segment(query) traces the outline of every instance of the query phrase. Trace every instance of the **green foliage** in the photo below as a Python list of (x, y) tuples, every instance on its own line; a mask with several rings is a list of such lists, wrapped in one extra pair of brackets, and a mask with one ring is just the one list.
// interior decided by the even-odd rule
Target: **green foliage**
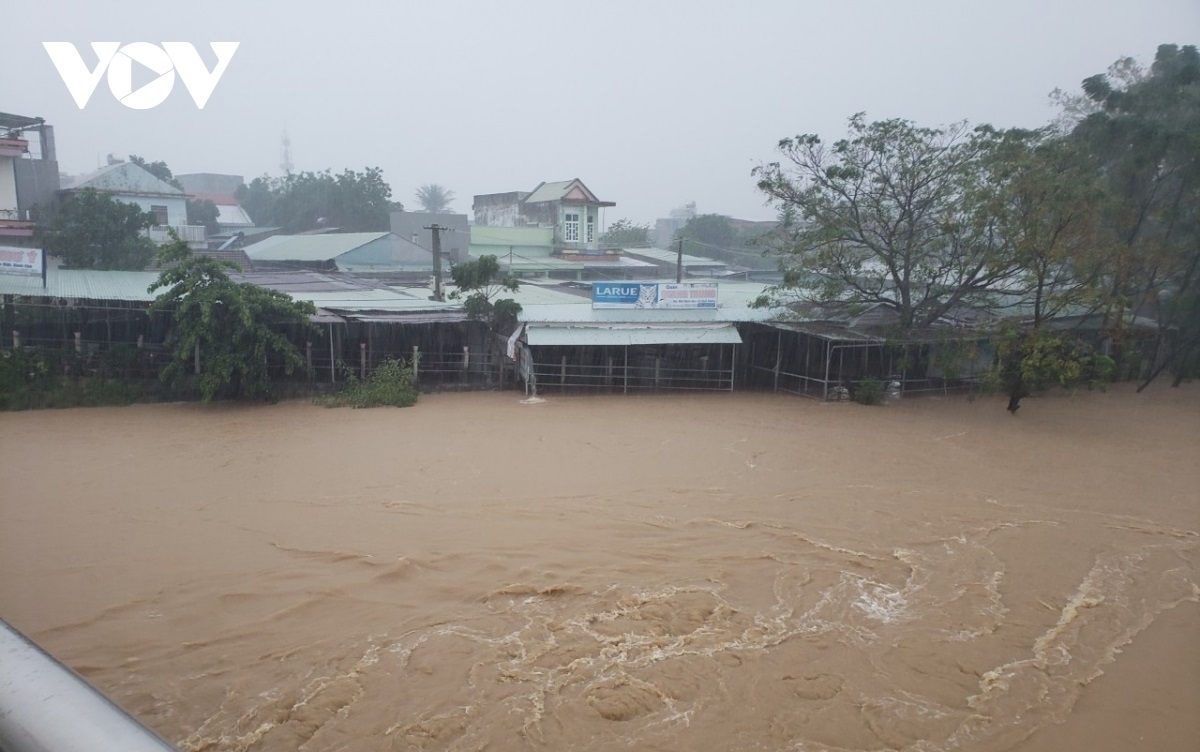
[(205, 227), (208, 234), (213, 235), (219, 232), (218, 218), (219, 214), (219, 209), (213, 201), (206, 199), (193, 200), (189, 199), (186, 203), (187, 221), (189, 225), (201, 225)]
[(741, 245), (738, 241), (737, 234), (728, 216), (716, 214), (702, 214), (689, 219), (687, 223), (678, 231), (676, 239), (683, 238), (685, 242), (685, 251), (692, 245), (692, 251), (699, 252), (702, 256), (707, 250), (718, 249), (728, 249)]
[(155, 245), (141, 232), (154, 223), (154, 215), (143, 211), (136, 205), (119, 201), (104, 193), (88, 188), (68, 194), (48, 228), (40, 232), (40, 239), (45, 250), (71, 267), (110, 270), (142, 270), (154, 256)]
[(1007, 295), (1021, 294), (1031, 307), (1030, 324), (1036, 326), (1067, 311), (1091, 307), (1096, 296), (1095, 289), (1101, 271), (1094, 258), (1097, 218), (1103, 196), (1096, 171), (1089, 167), (1086, 153), (1079, 144), (1056, 135), (1051, 129), (994, 131), (987, 127), (978, 130), (986, 145), (984, 185), (976, 189), (984, 211), (993, 219), (999, 252), (1016, 264), (1016, 274), (1006, 289)]
[(486, 322), (489, 328), (502, 334), (508, 334), (515, 329), (521, 306), (510, 298), (497, 298), (503, 291), (516, 292), (520, 285), (516, 277), (503, 274), (495, 255), (486, 255), (476, 259), (455, 265), (450, 272), (456, 289), (448, 296), (453, 300), (462, 300), (469, 318)]
[(168, 165), (163, 161), (159, 160), (153, 162), (149, 162), (140, 156), (131, 154), (129, 157), (130, 162), (144, 169), (161, 180), (170, 184), (174, 187), (183, 190), (182, 186), (174, 176)]
[(795, 274), (790, 281), (810, 280), (805, 295), (815, 300), (881, 304), (896, 310), (902, 330), (930, 325), (952, 308), (998, 286), (1012, 275), (1013, 261), (1002, 256), (982, 192), (987, 138), (969, 132), (964, 123), (940, 129), (919, 127), (905, 120), (867, 122), (861, 113), (849, 119), (849, 135), (828, 147), (813, 133), (783, 139), (778, 147), (785, 161), (761, 165), (754, 170), (760, 189), (788, 220), (778, 251)]
[(286, 233), (294, 233), (321, 228), (338, 228), (344, 231), (386, 231), (390, 228), (391, 188), (384, 180), (380, 169), (372, 166), (360, 173), (348, 169), (337, 175), (328, 170), (321, 172), (306, 172), (278, 177), (262, 176), (239, 188), (236, 195), (241, 205), (258, 226), (281, 226)]
[(304, 356), (279, 328), (289, 326), (312, 329), (307, 316), (316, 311), (311, 303), (294, 301), (287, 295), (250, 284), (233, 282), (226, 273), (236, 265), (206, 257), (192, 255), (184, 243), (178, 241), (162, 249), (160, 261), (175, 264), (162, 273), (148, 291), (163, 289), (151, 306), (151, 312), (172, 314), (172, 325), (165, 342), (172, 352), (172, 361), (160, 375), (164, 382), (174, 384), (190, 378), (197, 346), (201, 354), (201, 370), (195, 382), (205, 402), (218, 397), (249, 398), (271, 396), (270, 369), (273, 361), (289, 374), (307, 365)]
[(328, 407), (346, 407), (363, 408), (381, 406), (408, 407), (415, 404), (419, 394), (413, 368), (401, 359), (388, 358), (373, 371), (365, 381), (361, 381), (351, 372), (346, 374), (346, 381), (344, 386), (339, 392), (318, 398), (317, 402)]
[(101, 369), (95, 376), (81, 378), (77, 375), (80, 370), (79, 358), (73, 353), (19, 349), (0, 351), (0, 410), (12, 410), (129, 404), (142, 397), (143, 392), (138, 384), (119, 379)]
[(450, 204), (455, 198), (453, 191), (449, 190), (438, 184), (424, 184), (415, 192), (415, 196), (424, 211), (432, 213), (444, 213), (449, 211)]
[(650, 229), (648, 225), (633, 224), (630, 220), (622, 218), (611, 224), (599, 238), (601, 243), (612, 246), (623, 247), (642, 247), (650, 244)]
[(866, 379), (856, 385), (853, 395), (853, 399), (861, 404), (868, 405), (877, 405), (882, 404), (885, 392), (884, 386), (881, 381), (874, 379)]
[(1188, 335), (1190, 310), (1188, 297), (1200, 290), (1200, 53), (1195, 46), (1161, 45), (1148, 72), (1130, 64), (1087, 79), (1082, 87), (1092, 111), (1071, 131), (1069, 138), (1091, 157), (1089, 164), (1105, 190), (1097, 224), (1095, 262), (1102, 271), (1096, 301), (1105, 313), (1110, 333), (1119, 344), (1135, 314), (1157, 317), (1159, 348), (1169, 354), (1152, 372), (1146, 384), (1167, 367), (1187, 372), (1189, 362), (1197, 358), (1197, 339)]
[(990, 387), (1004, 391), (1009, 397), (1008, 410), (1015, 414), (1019, 408), (1021, 399), (1041, 392), (1056, 385), (1066, 389), (1085, 383), (1089, 388), (1102, 387), (1113, 379), (1115, 362), (1109, 357), (1094, 351), (1090, 345), (1066, 333), (1052, 334), (1040, 329), (1022, 329), (1010, 326), (1000, 332), (996, 340), (997, 364), (992, 374)]

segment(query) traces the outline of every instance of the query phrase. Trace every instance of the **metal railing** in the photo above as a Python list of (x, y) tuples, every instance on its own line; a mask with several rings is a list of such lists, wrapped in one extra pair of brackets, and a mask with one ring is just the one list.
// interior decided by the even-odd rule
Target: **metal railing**
[(165, 244), (171, 241), (170, 230), (174, 232), (182, 241), (189, 243), (204, 243), (207, 237), (206, 228), (202, 225), (177, 225), (173, 226), (161, 225), (155, 225), (147, 229), (149, 239), (157, 244)]
[(52, 656), (4, 621), (0, 619), (0, 750), (7, 752), (173, 752), (174, 748)]
[(569, 362), (565, 356), (557, 361), (533, 361), (532, 376), (539, 390), (554, 389), (597, 389), (627, 392), (633, 390), (665, 391), (678, 390), (732, 391), (734, 387), (734, 368), (712, 367), (704, 360), (695, 367), (690, 367), (661, 358), (626, 365), (612, 361), (602, 365), (588, 365)]

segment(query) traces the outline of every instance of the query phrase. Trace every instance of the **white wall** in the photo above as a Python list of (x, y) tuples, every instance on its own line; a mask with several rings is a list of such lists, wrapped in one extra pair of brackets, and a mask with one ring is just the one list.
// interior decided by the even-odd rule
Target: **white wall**
[(167, 226), (177, 226), (187, 224), (186, 211), (186, 199), (182, 197), (154, 197), (130, 196), (112, 193), (112, 197), (123, 202), (137, 204), (145, 211), (150, 212), (153, 205), (167, 206), (168, 219)]
[(14, 170), (14, 157), (0, 157), (0, 211), (16, 210), (18, 206)]

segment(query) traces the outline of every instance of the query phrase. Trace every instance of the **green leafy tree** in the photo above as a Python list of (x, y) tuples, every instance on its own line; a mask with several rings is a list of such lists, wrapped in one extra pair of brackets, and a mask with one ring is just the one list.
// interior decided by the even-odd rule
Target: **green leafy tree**
[(981, 127), (979, 137), (988, 140), (983, 183), (975, 188), (984, 211), (990, 216), (997, 240), (996, 253), (1013, 259), (1016, 274), (1006, 289), (1006, 298), (1031, 308), (1030, 324), (1035, 327), (1066, 312), (1077, 313), (1095, 308), (1095, 288), (1102, 272), (1094, 256), (1096, 223), (1103, 194), (1095, 174), (1078, 144), (1057, 134), (1053, 129), (996, 131)]
[(486, 322), (490, 329), (505, 335), (509, 334), (516, 328), (521, 307), (514, 299), (497, 297), (506, 291), (513, 292), (518, 291), (519, 283), (516, 277), (502, 273), (500, 266), (495, 256), (487, 255), (456, 265), (450, 270), (455, 289), (450, 295), (450, 299), (463, 301), (465, 310), (470, 318)]
[(218, 222), (219, 210), (216, 204), (208, 199), (189, 199), (186, 203), (187, 221), (189, 225), (201, 225), (205, 227), (208, 234), (213, 235), (219, 233), (219, 226)]
[(331, 171), (294, 173), (281, 177), (262, 176), (238, 188), (236, 195), (241, 205), (258, 226), (281, 226), (285, 232), (293, 233), (322, 228), (337, 228), (347, 232), (387, 231), (390, 227), (390, 212), (395, 205), (390, 200), (391, 188), (384, 180), (380, 168), (366, 168), (362, 173), (348, 169), (335, 176)]
[(1066, 333), (1055, 334), (1038, 327), (1022, 328), (1008, 325), (997, 338), (997, 364), (993, 374), (993, 383), (1009, 397), (1007, 409), (1015, 415), (1023, 398), (1037, 394), (1055, 385), (1065, 388), (1086, 384), (1091, 388), (1111, 382), (1115, 364), (1112, 359), (1096, 352), (1086, 343)]
[(228, 271), (238, 269), (234, 264), (192, 254), (185, 243), (177, 241), (160, 249), (160, 262), (172, 265), (162, 273), (148, 291), (162, 290), (152, 303), (151, 312), (171, 315), (171, 326), (166, 341), (173, 358), (161, 375), (163, 382), (174, 383), (186, 379), (193, 366), (195, 352), (199, 347), (201, 368), (197, 381), (203, 399), (207, 402), (218, 397), (242, 398), (271, 397), (270, 368), (274, 360), (287, 374), (306, 367), (305, 357), (280, 329), (287, 326), (311, 328), (308, 316), (316, 312), (311, 303), (293, 301), (288, 295), (246, 283), (236, 283), (229, 278)]
[(438, 184), (426, 184), (419, 187), (415, 193), (415, 197), (425, 212), (434, 213), (444, 213), (448, 211), (455, 196), (453, 191), (449, 190)]
[(650, 244), (650, 229), (648, 225), (636, 224), (627, 219), (622, 218), (610, 225), (600, 237), (600, 242), (611, 246), (624, 247), (642, 247)]
[[(1012, 258), (1005, 255), (979, 191), (987, 141), (974, 135), (964, 124), (939, 129), (919, 127), (905, 120), (867, 122), (861, 113), (850, 118), (848, 136), (827, 147), (816, 134), (783, 139), (778, 146), (784, 161), (761, 165), (754, 170), (759, 187), (782, 214), (789, 211), (794, 223), (786, 244), (773, 249), (783, 257), (786, 283), (774, 292), (801, 295), (822, 302), (839, 301), (887, 306), (896, 312), (902, 332), (929, 325), (958, 305), (986, 294), (1013, 275)], [(804, 280), (816, 282), (807, 290), (791, 287)]]
[(154, 176), (180, 190), (184, 190), (181, 184), (174, 176), (170, 168), (165, 162), (161, 160), (150, 162), (139, 156), (130, 154), (129, 157), (130, 162), (141, 167), (149, 172)]
[(739, 244), (736, 232), (728, 216), (717, 214), (703, 214), (690, 218), (677, 234), (676, 239), (682, 238), (685, 243), (685, 248), (703, 255), (710, 251), (731, 249)]
[(1099, 74), (1084, 80), (1082, 89), (1092, 109), (1069, 134), (1091, 158), (1091, 167), (1101, 179), (1106, 195), (1100, 208), (1096, 248), (1098, 264), (1104, 271), (1098, 293), (1110, 335), (1120, 344), (1135, 315), (1149, 315), (1158, 321), (1159, 351), (1166, 353), (1143, 387), (1172, 362), (1181, 366), (1196, 359), (1188, 352), (1171, 352), (1178, 348), (1191, 348), (1194, 339), (1186, 335), (1193, 307), (1187, 302), (1200, 286), (1200, 54), (1195, 46), (1161, 45), (1148, 72), (1128, 63), (1115, 69), (1128, 75)]
[(155, 254), (155, 246), (142, 232), (155, 223), (154, 214), (144, 211), (137, 205), (119, 201), (104, 193), (88, 188), (68, 194), (49, 226), (39, 236), (44, 249), (71, 267), (107, 270), (142, 270)]

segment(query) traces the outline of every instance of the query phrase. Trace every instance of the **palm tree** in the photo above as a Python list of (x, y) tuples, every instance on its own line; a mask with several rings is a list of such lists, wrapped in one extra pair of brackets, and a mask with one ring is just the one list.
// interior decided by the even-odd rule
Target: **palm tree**
[(454, 192), (443, 187), (438, 184), (427, 184), (421, 186), (415, 193), (416, 198), (425, 211), (432, 213), (442, 213), (449, 211), (449, 205), (454, 199)]

